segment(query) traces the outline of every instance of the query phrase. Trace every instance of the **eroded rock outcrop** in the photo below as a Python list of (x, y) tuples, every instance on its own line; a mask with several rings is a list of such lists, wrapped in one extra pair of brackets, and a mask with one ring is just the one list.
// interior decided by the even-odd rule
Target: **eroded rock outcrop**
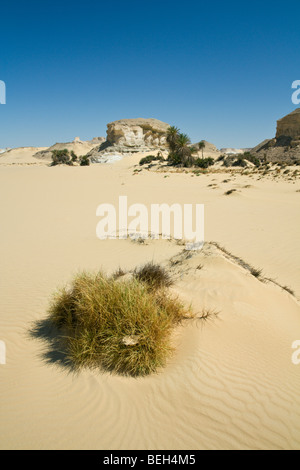
[(277, 128), (276, 137), (272, 139), (267, 139), (252, 149), (252, 153), (256, 154), (259, 158), (267, 161), (276, 162), (282, 161), (287, 163), (300, 160), (300, 107), (288, 115), (277, 121)]
[(107, 140), (88, 154), (93, 162), (101, 162), (110, 154), (120, 155), (158, 150), (167, 150), (166, 135), (169, 124), (163, 122), (152, 118), (147, 119), (141, 118), (135, 119), (125, 119), (112, 122), (107, 125)]
[(156, 119), (146, 119), (141, 118), (137, 119), (126, 119), (113, 122), (107, 125), (107, 141), (113, 145), (131, 149), (143, 147), (158, 148), (166, 146), (166, 133), (169, 126), (170, 125)]
[(277, 127), (276, 138), (279, 138), (283, 136), (289, 137), (293, 139), (294, 140), (300, 140), (300, 108), (299, 108), (294, 111), (281, 119), (277, 121)]

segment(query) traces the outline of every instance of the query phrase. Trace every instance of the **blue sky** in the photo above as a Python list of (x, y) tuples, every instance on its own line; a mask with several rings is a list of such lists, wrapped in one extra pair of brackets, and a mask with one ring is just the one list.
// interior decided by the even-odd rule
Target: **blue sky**
[(121, 118), (153, 117), (177, 126), (184, 132), (189, 134), (193, 142), (205, 139), (220, 147), (250, 147), (275, 134), (277, 120), (298, 107), (291, 102), (293, 80), (300, 80), (300, 1), (274, 1), (225, 2), (153, 0), (149, 2), (132, 0), (124, 1), (30, 1), (1, 2), (0, 53), (0, 80), (5, 81), (7, 89), (7, 105), (0, 105), (0, 148), (23, 146), (49, 146), (56, 142), (67, 142), (79, 135), (83, 140), (105, 135), (107, 123)]

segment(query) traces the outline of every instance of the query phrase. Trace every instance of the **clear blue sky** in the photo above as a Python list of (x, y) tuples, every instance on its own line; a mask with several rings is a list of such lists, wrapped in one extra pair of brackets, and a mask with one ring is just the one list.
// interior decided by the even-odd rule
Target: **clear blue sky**
[(153, 0), (149, 2), (133, 0), (97, 1), (30, 1), (1, 2), (0, 53), (0, 79), (7, 83), (7, 105), (0, 105), (0, 147), (43, 146), (69, 141), (78, 136), (85, 140), (105, 135), (107, 123), (121, 118), (153, 117), (177, 126), (191, 137), (193, 142), (205, 139), (221, 147), (252, 147), (267, 137), (274, 137), (277, 119), (297, 108), (291, 101), (291, 85), (294, 80), (300, 80), (300, 1), (294, 1), (199, 1)]

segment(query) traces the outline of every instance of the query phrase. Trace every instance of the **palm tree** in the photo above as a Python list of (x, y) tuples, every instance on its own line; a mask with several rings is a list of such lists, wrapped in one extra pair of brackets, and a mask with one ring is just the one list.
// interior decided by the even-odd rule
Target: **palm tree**
[(199, 142), (199, 145), (198, 143), (199, 150), (202, 150), (202, 160), (204, 157), (203, 158), (203, 153), (205, 146), (205, 141), (201, 140), (203, 141)]
[(175, 126), (170, 126), (167, 131), (167, 139), (166, 139), (169, 146), (171, 152), (174, 152), (176, 148), (176, 145), (179, 134), (179, 129)]
[(176, 147), (176, 153), (180, 158), (181, 162), (186, 166), (192, 166), (193, 162), (192, 152), (190, 146), (191, 142), (190, 139), (187, 134), (180, 133), (177, 138)]

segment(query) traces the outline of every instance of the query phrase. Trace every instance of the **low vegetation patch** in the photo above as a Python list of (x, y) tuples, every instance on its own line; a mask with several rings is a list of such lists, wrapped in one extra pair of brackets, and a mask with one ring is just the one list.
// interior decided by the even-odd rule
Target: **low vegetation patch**
[(143, 165), (153, 163), (151, 162), (156, 161), (160, 162), (165, 161), (163, 157), (161, 155), (153, 156), (155, 155), (151, 155), (144, 157), (140, 160), (139, 165)]
[(75, 165), (73, 164), (79, 162), (80, 166), (85, 166), (90, 164), (90, 160), (87, 156), (83, 156), (79, 157), (75, 154), (73, 150), (72, 151), (66, 150), (68, 149), (65, 149), (61, 150), (53, 150), (52, 153), (52, 161), (51, 166), (54, 166), (62, 164), (70, 166), (71, 166)]
[(72, 166), (73, 164), (77, 159), (77, 157), (73, 151), (71, 153), (66, 149), (62, 149), (64, 150), (53, 150), (52, 153), (52, 161), (51, 166), (55, 166), (61, 164)]
[(107, 370), (134, 376), (146, 375), (155, 372), (160, 367), (164, 366), (173, 349), (170, 343), (170, 336), (173, 328), (185, 318), (191, 318), (191, 313), (176, 298), (172, 297), (164, 286), (169, 284), (169, 279), (165, 271), (154, 265), (147, 265), (134, 273), (131, 279), (122, 281), (120, 272), (115, 276), (109, 277), (102, 272), (95, 274), (83, 273), (75, 277), (70, 287), (62, 289), (54, 296), (49, 312), (51, 322), (62, 331), (62, 338), (66, 351), (68, 361), (76, 368), (85, 367), (101, 367)]
[(199, 158), (195, 159), (194, 164), (194, 166), (201, 168), (207, 169), (209, 166), (213, 166), (214, 164), (214, 159), (210, 157), (206, 158)]
[(151, 262), (146, 264), (140, 268), (138, 268), (134, 271), (134, 275), (137, 280), (147, 283), (150, 287), (155, 288), (170, 287), (173, 283), (173, 282), (169, 274), (166, 269), (159, 265)]
[(237, 191), (236, 189), (231, 189), (227, 191), (223, 194), (227, 195), (230, 195)]
[(295, 296), (295, 291), (288, 286), (281, 286), (282, 288), (283, 289), (293, 296)]
[(243, 155), (243, 158), (248, 161), (252, 163), (257, 167), (259, 167), (261, 165), (261, 161), (256, 157), (249, 152), (245, 152)]
[(262, 270), (260, 269), (255, 268), (251, 266), (250, 267), (250, 272), (254, 277), (259, 278), (262, 276)]
[(90, 161), (88, 156), (86, 154), (85, 156), (81, 156), (80, 159), (80, 166), (88, 166), (90, 165)]
[(236, 167), (247, 167), (247, 163), (245, 159), (242, 157), (238, 157), (232, 164), (231, 166)]
[(227, 256), (232, 259), (238, 264), (248, 271), (255, 277), (261, 281), (264, 281), (265, 279), (262, 275), (262, 270), (260, 269), (254, 268), (253, 266), (246, 262), (242, 259), (234, 255), (224, 247), (219, 244), (220, 243), (214, 242), (210, 242), (211, 244), (215, 246)]
[(261, 165), (261, 161), (256, 157), (249, 152), (245, 152), (245, 153), (238, 155), (239, 156), (230, 155), (225, 158), (221, 159), (223, 160), (223, 166), (227, 167), (240, 167), (245, 168), (249, 165), (248, 164), (247, 162), (251, 162), (255, 167), (259, 167)]

